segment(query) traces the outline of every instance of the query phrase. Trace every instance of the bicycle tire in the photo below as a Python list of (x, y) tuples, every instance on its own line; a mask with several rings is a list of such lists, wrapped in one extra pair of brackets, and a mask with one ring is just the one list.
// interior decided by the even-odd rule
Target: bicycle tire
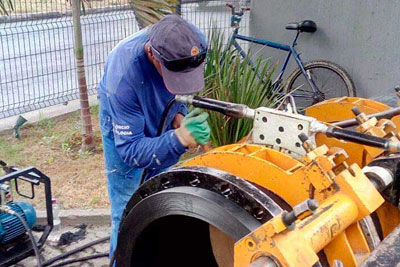
[[(323, 69), (331, 71), (341, 78), (347, 92), (343, 95), (336, 94), (336, 89), (335, 94), (333, 97), (348, 96), (352, 97), (356, 96), (356, 89), (352, 80), (349, 74), (341, 67), (339, 65), (329, 61), (323, 60), (314, 60), (316, 61), (311, 61), (305, 64), (304, 65), (305, 70), (319, 69)], [(286, 84), (283, 89), (283, 93), (288, 93), (294, 89), (293, 87), (296, 81), (300, 77), (304, 77), (299, 67), (291, 73), (286, 82)], [(307, 101), (304, 100), (305, 104), (303, 108), (305, 108), (311, 105), (316, 104), (314, 98), (313, 100), (308, 102), (311, 102), (307, 104)], [(295, 97), (296, 102), (300, 102), (300, 96)], [(310, 86), (307, 84), (308, 88)]]

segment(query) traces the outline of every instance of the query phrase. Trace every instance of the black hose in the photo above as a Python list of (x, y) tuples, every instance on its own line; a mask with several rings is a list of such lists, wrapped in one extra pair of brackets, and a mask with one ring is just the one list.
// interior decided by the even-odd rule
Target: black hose
[[(156, 137), (161, 136), (162, 133), (165, 125), (166, 119), (170, 109), (175, 102), (176, 101), (175, 98), (172, 98), (168, 103), (164, 110), (162, 114), (161, 120), (156, 134)], [(141, 176), (139, 185), (143, 184), (147, 175), (148, 171), (148, 169), (144, 169)]]
[(163, 129), (165, 125), (166, 119), (170, 109), (175, 102), (176, 101), (175, 98), (172, 98), (168, 103), (163, 112), (162, 115), (159, 126), (157, 132), (156, 137), (161, 136)]
[(245, 110), (249, 108), (246, 105), (227, 102), (212, 99), (208, 98), (198, 97), (192, 97), (194, 98), (190, 101), (192, 106), (201, 108), (218, 112), (230, 117), (237, 118), (242, 118), (246, 117), (246, 113)]
[(97, 240), (93, 241), (82, 246), (74, 249), (70, 251), (64, 253), (45, 261), (42, 264), (43, 267), (48, 266), (55, 262), (65, 258), (71, 255), (79, 252), (87, 248), (102, 242), (109, 240), (110, 237), (109, 236), (107, 237), (101, 238)]
[(32, 232), (27, 223), (25, 219), (19, 214), (18, 213), (11, 210), (8, 213), (17, 217), (22, 223), (27, 231), (32, 244), (35, 255), (37, 262), (37, 266), (40, 267), (42, 266), (39, 251), (38, 246), (35, 239), (34, 238)]
[(79, 258), (68, 260), (55, 265), (50, 266), (52, 267), (56, 267), (63, 266), (74, 263), (78, 262), (85, 261), (98, 258), (107, 257), (108, 257), (109, 254), (107, 253), (98, 253), (96, 254), (95, 254)]
[(327, 131), (326, 130), (326, 135), (329, 137), (333, 137), (338, 139), (342, 139), (348, 141), (364, 145), (376, 147), (384, 149), (388, 149), (389, 142), (390, 140), (383, 138), (372, 136), (365, 134), (353, 131), (346, 130), (339, 128), (333, 127), (329, 127)]

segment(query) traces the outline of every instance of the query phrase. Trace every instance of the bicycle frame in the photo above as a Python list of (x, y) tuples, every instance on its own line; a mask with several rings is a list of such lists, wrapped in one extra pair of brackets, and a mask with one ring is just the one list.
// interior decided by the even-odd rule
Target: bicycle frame
[[(229, 45), (233, 45), (239, 52), (242, 57), (246, 57), (246, 53), (236, 40), (241, 40), (266, 46), (281, 50), (288, 52), (286, 58), (279, 74), (274, 84), (273, 92), (274, 91), (278, 90), (279, 86), (281, 83), (283, 75), (288, 65), (291, 56), (293, 55), (294, 58), (302, 73), (306, 79), (312, 89), (314, 94), (318, 91), (316, 86), (310, 75), (309, 76), (305, 69), (299, 53), (295, 49), (296, 44), (301, 31), (297, 31), (297, 32), (293, 41), (292, 45), (288, 45), (257, 38), (245, 36), (238, 33), (240, 27), (236, 26), (231, 36), (230, 40)], [(235, 17), (231, 18), (232, 24), (236, 23), (238, 26), (242, 18)], [(291, 94), (296, 97), (313, 98), (312, 96), (301, 95)], [(249, 60), (249, 64), (253, 65), (253, 61)]]

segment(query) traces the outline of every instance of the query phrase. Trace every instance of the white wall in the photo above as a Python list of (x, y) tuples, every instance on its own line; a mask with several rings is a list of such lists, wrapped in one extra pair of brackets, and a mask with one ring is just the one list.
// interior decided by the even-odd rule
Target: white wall
[[(392, 88), (400, 84), (400, 1), (386, 0), (292, 0), (253, 0), (250, 22), (250, 31), (252, 36), (290, 44), (296, 32), (285, 30), (285, 25), (289, 22), (310, 19), (317, 23), (318, 29), (315, 34), (302, 33), (299, 39), (297, 50), (301, 52), (303, 61), (318, 59), (325, 59), (335, 62), (347, 70), (353, 79), (359, 96), (375, 99), (396, 106), (397, 98)], [(270, 48), (266, 48), (261, 52), (275, 61), (283, 62), (284, 53)], [(287, 73), (289, 74), (295, 65), (293, 60)]]

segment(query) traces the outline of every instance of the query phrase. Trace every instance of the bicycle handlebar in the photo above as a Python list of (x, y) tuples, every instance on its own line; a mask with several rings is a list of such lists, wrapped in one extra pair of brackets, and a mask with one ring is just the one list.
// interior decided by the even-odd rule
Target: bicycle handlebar
[(231, 3), (226, 3), (226, 6), (232, 9), (234, 8), (234, 5)]
[[(234, 13), (235, 9), (235, 5), (234, 7), (233, 3), (226, 3), (226, 6), (232, 9)], [(244, 7), (246, 8), (241, 8), (239, 9), (243, 12), (246, 11), (250, 11), (251, 9), (250, 7)]]

